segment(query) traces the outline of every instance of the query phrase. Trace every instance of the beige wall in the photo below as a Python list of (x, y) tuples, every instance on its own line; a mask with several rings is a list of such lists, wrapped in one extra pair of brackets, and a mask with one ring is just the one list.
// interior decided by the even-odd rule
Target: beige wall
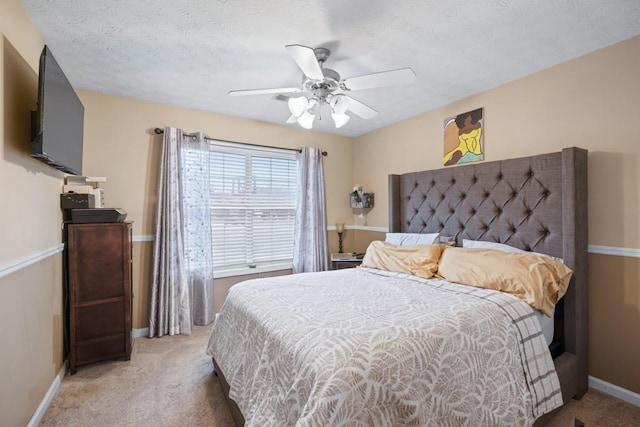
[(63, 293), (61, 284), (62, 276), (62, 252), (0, 278), (0, 326), (1, 351), (0, 359), (0, 426), (26, 426), (62, 366), (63, 348)]
[[(386, 227), (388, 219), (387, 174), (441, 168), (443, 118), (480, 107), (484, 107), (485, 160), (496, 160), (557, 151), (565, 147), (578, 146), (589, 150), (589, 244), (627, 248), (640, 248), (640, 146), (637, 129), (640, 93), (638, 74), (640, 67), (640, 36), (437, 109), (356, 139), (353, 152), (358, 153), (358, 161), (353, 164), (354, 180), (384, 197), (376, 197), (376, 206), (367, 218), (369, 225)], [(597, 255), (589, 256), (590, 268), (590, 374), (636, 392), (640, 392), (640, 351), (638, 326), (640, 315), (640, 276), (638, 272), (638, 259)], [(370, 237), (357, 239), (357, 251), (363, 251)]]
[(640, 259), (636, 258), (589, 254), (589, 374), (640, 394)]
[[(3, 0), (0, 4), (0, 197), (3, 207), (0, 211), (0, 273), (0, 299), (0, 423), (4, 426), (26, 426), (63, 364), (62, 333), (62, 256), (59, 248), (61, 241), (61, 215), (59, 207), (59, 195), (63, 174), (29, 157), (30, 149), (30, 111), (36, 107), (38, 59), (43, 46), (42, 38), (26, 14), (19, 0)], [(44, 253), (52, 253), (30, 266), (28, 260)], [(11, 273), (9, 267), (23, 262), (25, 267)]]
[(12, 261), (55, 246), (60, 243), (60, 233), (61, 215), (59, 207), (59, 195), (63, 174), (30, 157), (30, 111), (36, 108), (37, 94), (37, 77), (38, 61), (43, 42), (33, 25), (25, 15), (19, 0), (0, 3), (0, 18), (1, 44), (0, 95), (3, 101), (0, 105), (0, 137), (2, 141), (0, 172), (3, 205), (14, 209), (3, 209), (0, 214), (1, 240), (12, 243), (0, 245), (0, 263)]
[(150, 288), (149, 284), (152, 276), (153, 262), (153, 242), (138, 242), (133, 245), (132, 259), (133, 257), (132, 272), (133, 279), (132, 288), (133, 295), (132, 306), (132, 328), (137, 329), (147, 328), (149, 324), (149, 308)]

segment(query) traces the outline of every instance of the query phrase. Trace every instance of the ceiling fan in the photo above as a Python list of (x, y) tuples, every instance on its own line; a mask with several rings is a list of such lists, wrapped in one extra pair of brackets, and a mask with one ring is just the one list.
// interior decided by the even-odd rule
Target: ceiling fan
[(351, 112), (365, 119), (369, 119), (377, 115), (377, 111), (346, 94), (352, 91), (394, 85), (408, 84), (413, 82), (415, 74), (411, 68), (404, 68), (368, 74), (342, 79), (339, 73), (323, 66), (330, 55), (330, 50), (322, 47), (314, 48), (293, 44), (285, 46), (288, 52), (304, 74), (301, 87), (289, 87), (243, 90), (233, 90), (228, 93), (232, 96), (239, 96), (269, 94), (285, 94), (308, 93), (302, 96), (289, 96), (279, 95), (277, 99), (287, 100), (288, 107), (291, 114), (286, 123), (296, 123), (307, 129), (311, 129), (316, 115), (320, 116), (321, 106), (329, 105), (336, 128), (342, 127), (349, 121), (350, 117), (346, 112)]

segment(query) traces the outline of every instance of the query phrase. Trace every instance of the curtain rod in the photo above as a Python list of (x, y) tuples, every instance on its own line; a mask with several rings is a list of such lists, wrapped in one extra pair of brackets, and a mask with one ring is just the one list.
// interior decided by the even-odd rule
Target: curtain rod
[[(281, 147), (271, 146), (256, 144), (240, 142), (224, 140), (214, 138), (206, 137), (205, 135), (205, 140), (215, 141), (228, 142), (238, 144), (251, 146), (258, 147), (262, 147), (278, 149), (301, 152), (303, 150), (299, 149), (285, 148)], [(163, 129), (157, 127), (153, 130), (155, 134), (160, 135), (164, 133)], [(328, 153), (326, 151), (322, 151), (322, 156), (327, 156)], [(185, 133), (185, 135), (190, 136), (194, 136), (194, 134)]]

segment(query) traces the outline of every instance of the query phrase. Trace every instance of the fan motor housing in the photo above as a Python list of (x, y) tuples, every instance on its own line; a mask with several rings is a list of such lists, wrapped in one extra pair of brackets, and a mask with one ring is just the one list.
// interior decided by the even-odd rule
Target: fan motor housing
[(339, 84), (340, 80), (340, 74), (334, 70), (327, 68), (323, 68), (322, 71), (324, 78), (322, 81), (303, 78), (303, 88), (320, 98), (324, 98), (332, 92), (340, 88)]

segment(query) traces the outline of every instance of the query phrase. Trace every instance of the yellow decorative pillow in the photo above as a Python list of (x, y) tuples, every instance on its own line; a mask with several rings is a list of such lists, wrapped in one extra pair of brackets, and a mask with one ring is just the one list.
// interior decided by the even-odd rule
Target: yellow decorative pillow
[(410, 245), (402, 246), (380, 241), (374, 241), (369, 246), (364, 257), (361, 266), (389, 271), (405, 273), (419, 276), (425, 278), (429, 278), (433, 277), (438, 269), (438, 261), (445, 246), (440, 244), (428, 245)]
[(486, 288), (513, 294), (535, 308), (550, 316), (555, 305), (565, 293), (573, 272), (562, 262), (549, 256), (513, 253), (509, 253), (491, 249), (475, 249), (446, 247), (440, 259), (437, 274), (445, 280), (471, 286)]

